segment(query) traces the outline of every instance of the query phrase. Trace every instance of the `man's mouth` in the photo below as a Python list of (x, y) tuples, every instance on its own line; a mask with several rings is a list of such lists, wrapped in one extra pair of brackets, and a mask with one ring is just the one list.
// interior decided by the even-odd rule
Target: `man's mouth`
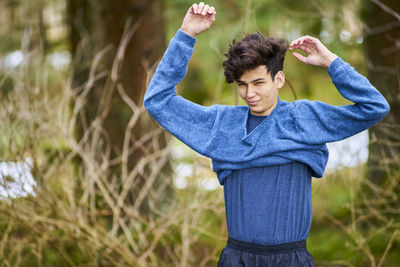
[(258, 101), (247, 101), (248, 105), (253, 106), (254, 106), (261, 100), (256, 100)]

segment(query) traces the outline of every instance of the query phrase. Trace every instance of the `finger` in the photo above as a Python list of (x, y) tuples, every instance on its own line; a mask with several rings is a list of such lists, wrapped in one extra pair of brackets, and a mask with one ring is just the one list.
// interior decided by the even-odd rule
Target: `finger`
[(317, 45), (317, 41), (311, 37), (310, 37), (306, 39), (305, 39), (303, 43), (304, 44), (306, 44), (310, 46), (315, 46)]
[(296, 52), (293, 52), (292, 55), (294, 56), (300, 61), (304, 63), (308, 62), (307, 61), (307, 58), (300, 54)]
[(206, 4), (203, 9), (201, 14), (204, 15), (206, 15), (207, 14), (210, 7), (210, 6)]
[(299, 49), (304, 51), (308, 53), (311, 53), (315, 51), (315, 46), (312, 44), (304, 43), (300, 45), (294, 47), (295, 49)]
[(292, 41), (290, 45), (298, 45), (300, 41), (305, 37), (303, 36), (301, 37), (300, 37)]
[(316, 51), (314, 50), (313, 49), (309, 47), (304, 46), (300, 48), (298, 49), (300, 49), (307, 53), (308, 54), (312, 54)]
[(300, 45), (300, 41), (302, 40), (297, 40), (296, 42), (292, 42), (289, 47), (292, 49), (295, 49), (299, 47)]
[(298, 43), (300, 41), (294, 41), (288, 46), (291, 48), (298, 47), (299, 46)]
[(193, 15), (194, 14), (196, 14), (198, 6), (196, 3), (194, 3), (191, 8), (192, 8)]
[(215, 21), (216, 11), (214, 11), (213, 14), (211, 14), (210, 18), (212, 19), (210, 20), (214, 22)]
[(309, 40), (313, 38), (307, 35), (305, 36), (303, 36), (298, 38), (291, 42), (291, 45), (301, 45), (305, 40)]
[(193, 14), (194, 14), (194, 5), (190, 6), (190, 7), (188, 11), (188, 13)]
[(194, 14), (198, 14), (199, 13), (198, 9), (199, 11), (199, 4), (194, 4)]
[(210, 15), (214, 13), (215, 9), (213, 6), (211, 6), (208, 11), (208, 15), (209, 13)]
[(297, 43), (293, 44), (291, 44), (289, 48), (290, 50), (297, 49), (302, 49), (300, 48), (305, 46), (302, 44), (301, 45), (299, 40)]
[(204, 7), (204, 3), (202, 2), (200, 2), (198, 6), (197, 13), (195, 14), (201, 14)]
[(317, 39), (314, 38), (310, 36), (305, 36), (304, 39), (303, 38), (301, 44), (306, 45), (311, 45), (309, 46), (313, 45), (313, 46), (317, 45)]
[(315, 50), (317, 45), (315, 41), (310, 39), (302, 39), (293, 44), (294, 43), (292, 43), (289, 48), (291, 50), (296, 49), (300, 49), (305, 51), (311, 49), (311, 50)]

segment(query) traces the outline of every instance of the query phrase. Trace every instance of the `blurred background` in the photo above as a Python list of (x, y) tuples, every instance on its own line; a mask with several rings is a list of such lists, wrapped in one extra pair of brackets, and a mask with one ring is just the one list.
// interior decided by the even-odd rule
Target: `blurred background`
[[(0, 266), (215, 266), (227, 238), (222, 188), (211, 170), (211, 161), (197, 154), (159, 127), (143, 109), (143, 96), (152, 73), (192, 2), (185, 0), (29, 0), (0, 0)], [(178, 93), (191, 101), (204, 105), (220, 104), (245, 105), (238, 96), (235, 86), (226, 84), (221, 65), (230, 42), (241, 38), (243, 33), (261, 31), (264, 35), (292, 40), (306, 34), (319, 38), (327, 47), (362, 73), (385, 95), (391, 106), (391, 112), (380, 124), (350, 139), (328, 145), (332, 155), (323, 179), (313, 179), (313, 221), (308, 246), (318, 266), (398, 266), (400, 261), (400, 25), (400, 2), (396, 0), (231, 0), (219, 1), (211, 0), (217, 11), (216, 21), (212, 28), (199, 36), (186, 78), (178, 87)], [(325, 70), (297, 62), (289, 52), (284, 66), (287, 82), (280, 92), (280, 98), (289, 101), (304, 98), (340, 105), (350, 103), (337, 92)]]

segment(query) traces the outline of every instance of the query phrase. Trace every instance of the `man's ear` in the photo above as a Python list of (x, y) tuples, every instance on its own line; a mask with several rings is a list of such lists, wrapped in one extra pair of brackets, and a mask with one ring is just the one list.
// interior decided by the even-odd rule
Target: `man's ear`
[(277, 88), (282, 88), (285, 82), (285, 76), (283, 72), (281, 71), (280, 71), (275, 75), (274, 80), (274, 82)]

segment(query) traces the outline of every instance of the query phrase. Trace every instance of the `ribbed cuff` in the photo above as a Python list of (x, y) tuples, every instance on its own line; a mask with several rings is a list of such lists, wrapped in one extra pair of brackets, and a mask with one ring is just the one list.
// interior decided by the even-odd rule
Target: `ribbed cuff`
[(197, 39), (187, 34), (180, 29), (179, 28), (175, 36), (175, 37), (178, 41), (182, 41), (182, 42), (186, 43), (191, 46), (194, 47), (196, 40)]
[(334, 73), (335, 73), (337, 69), (341, 67), (341, 66), (346, 63), (340, 58), (338, 56), (329, 66), (327, 70), (328, 74), (332, 77)]

